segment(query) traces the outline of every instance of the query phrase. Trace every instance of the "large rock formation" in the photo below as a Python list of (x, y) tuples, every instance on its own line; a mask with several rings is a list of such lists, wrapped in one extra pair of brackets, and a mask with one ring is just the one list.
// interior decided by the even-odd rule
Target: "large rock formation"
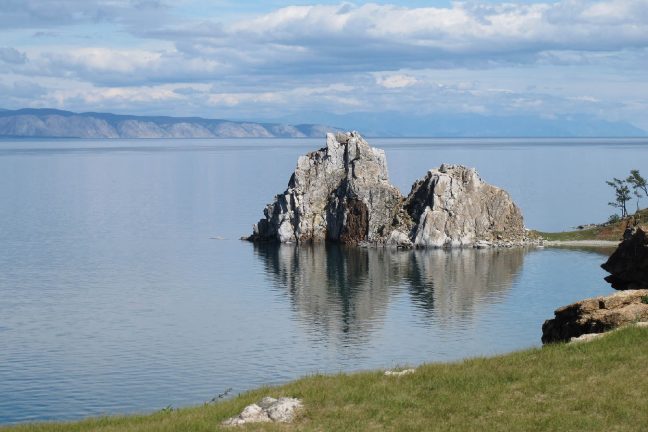
[(327, 147), (300, 157), (296, 169), (289, 182), (287, 190), (265, 208), (265, 216), (255, 227), (251, 240), (278, 240), (282, 242), (317, 241), (327, 239), (350, 243), (357, 243), (362, 241), (377, 242), (388, 232), (403, 199), (400, 191), (389, 183), (384, 151), (373, 148), (357, 133), (327, 135)]
[(613, 288), (621, 290), (648, 288), (648, 237), (642, 228), (637, 228), (632, 232), (628, 233), (615, 251), (606, 262), (600, 266), (611, 274), (604, 279), (611, 284)]
[(544, 322), (542, 329), (543, 333), (542, 338), (543, 343), (566, 341), (589, 333), (602, 333), (627, 324), (648, 320), (648, 289), (623, 291), (607, 296), (596, 297), (580, 301), (570, 305), (555, 310), (555, 317)]
[(416, 223), (412, 235), (412, 241), (416, 247), (435, 247), (472, 245), (479, 241), (486, 242), (495, 242), (502, 240), (516, 242), (523, 241), (526, 235), (520, 210), (512, 201), (507, 192), (482, 181), (474, 168), (452, 165), (442, 165), (439, 169), (430, 170), (425, 177), (415, 182), (404, 206), (407, 212)]
[(483, 182), (474, 169), (452, 165), (442, 165), (439, 169), (430, 170), (425, 177), (415, 182), (408, 197), (404, 199), (398, 189), (389, 183), (384, 151), (372, 147), (356, 132), (327, 134), (327, 147), (300, 157), (296, 169), (289, 182), (287, 190), (266, 207), (263, 218), (254, 227), (254, 232), (248, 239), (254, 241), (273, 240), (283, 242), (295, 242), (331, 240), (349, 244), (361, 243), (390, 245), (400, 247), (446, 247), (503, 244), (522, 244), (526, 239), (521, 212), (505, 191)]

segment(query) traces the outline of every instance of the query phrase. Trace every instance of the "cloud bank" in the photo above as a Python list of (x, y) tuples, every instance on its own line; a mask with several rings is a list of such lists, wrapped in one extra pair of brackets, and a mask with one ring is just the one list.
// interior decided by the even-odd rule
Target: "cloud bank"
[(438, 111), (498, 113), (517, 112), (549, 116), (575, 112), (648, 125), (642, 114), (648, 103), (648, 0), (620, 0), (598, 1), (572, 0), (531, 3), (456, 2), (449, 6), (414, 7), (406, 4), (350, 3), (287, 6), (268, 11), (250, 11), (230, 17), (220, 3), (185, 0), (175, 3), (139, 0), (86, 1), (62, 0), (6, 0), (0, 18), (6, 47), (0, 48), (0, 73), (7, 88), (19, 82), (39, 85), (31, 101), (23, 92), (8, 93), (11, 105), (45, 106), (51, 104), (67, 109), (123, 108), (128, 95), (139, 95), (132, 107), (154, 113), (170, 110), (169, 114), (225, 115), (250, 118), (302, 111), (348, 112), (354, 110)]

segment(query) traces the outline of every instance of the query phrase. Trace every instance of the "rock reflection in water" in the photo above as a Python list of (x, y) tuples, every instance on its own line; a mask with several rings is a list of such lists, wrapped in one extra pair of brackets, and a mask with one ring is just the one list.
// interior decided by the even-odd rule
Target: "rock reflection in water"
[(458, 318), (463, 320), (477, 309), (501, 299), (511, 287), (522, 266), (526, 249), (519, 248), (494, 250), (461, 249), (449, 250), (418, 250), (404, 251), (376, 248), (347, 247), (333, 244), (296, 245), (274, 244), (255, 244), (255, 252), (262, 260), (276, 287), (289, 293), (290, 299), (297, 312), (314, 325), (314, 329), (333, 335), (353, 334), (355, 338), (369, 333), (374, 325), (383, 321), (391, 297), (407, 292), (414, 304), (422, 309), (427, 320), (433, 319), (441, 324)]
[(413, 301), (424, 309), (428, 315), (433, 316), (440, 324), (456, 318), (464, 319), (485, 304), (496, 302), (511, 288), (516, 277), (520, 272), (527, 249), (521, 248), (509, 249), (466, 249), (413, 251), (407, 283)]
[[(320, 244), (296, 246), (281, 244), (255, 244), (255, 251), (264, 262), (267, 274), (271, 275), (278, 288), (289, 291), (292, 302), (298, 313), (314, 323), (318, 330), (334, 334), (360, 334), (368, 332), (373, 322), (381, 319), (387, 307), (391, 288), (398, 284), (402, 277), (399, 271), (399, 266), (389, 262), (393, 259), (398, 259), (398, 254), (392, 255), (383, 251), (329, 244)], [(401, 260), (406, 261), (406, 255)]]

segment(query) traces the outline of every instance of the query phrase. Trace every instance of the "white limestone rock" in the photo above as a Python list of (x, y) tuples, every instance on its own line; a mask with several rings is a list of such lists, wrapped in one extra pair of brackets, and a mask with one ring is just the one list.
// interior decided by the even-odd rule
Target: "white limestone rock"
[(237, 426), (242, 425), (248, 423), (253, 423), (270, 422), (272, 421), (267, 412), (257, 404), (251, 404), (244, 408), (244, 410), (237, 416), (228, 419), (223, 422), (223, 425), (228, 426)]
[(239, 415), (228, 419), (221, 423), (225, 426), (238, 426), (250, 423), (257, 423), (274, 422), (287, 423), (292, 422), (297, 411), (303, 407), (302, 402), (298, 399), (294, 398), (284, 397), (277, 399), (265, 396), (262, 400), (255, 404), (248, 405)]
[(389, 370), (385, 371), (384, 375), (387, 376), (393, 376), (398, 377), (415, 373), (417, 371), (414, 369), (407, 369), (399, 371), (393, 370)]
[(415, 182), (405, 202), (404, 207), (416, 225), (413, 230), (411, 237), (413, 244), (417, 247), (456, 247), (471, 246), (484, 247), (495, 242), (504, 245), (523, 242), (526, 236), (521, 212), (507, 192), (484, 182), (479, 176), (475, 169), (459, 165), (443, 165), (438, 169), (430, 170), (423, 178)]
[(595, 339), (597, 339), (606, 334), (604, 333), (587, 333), (576, 337), (572, 337), (569, 342), (572, 343), (578, 343), (589, 342)]
[[(295, 398), (291, 398), (283, 397), (268, 403), (265, 409), (272, 421), (277, 422), (288, 423), (293, 421), (295, 414), (302, 406), (301, 401)], [(273, 399), (271, 398), (263, 398), (266, 399)]]

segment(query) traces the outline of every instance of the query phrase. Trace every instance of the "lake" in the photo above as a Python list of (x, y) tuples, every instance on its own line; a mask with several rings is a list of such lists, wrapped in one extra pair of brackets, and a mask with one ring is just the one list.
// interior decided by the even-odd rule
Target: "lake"
[[(70, 419), (102, 414), (142, 412), (200, 404), (232, 387), (232, 395), (261, 385), (281, 383), (311, 373), (363, 370), (495, 354), (540, 345), (541, 325), (557, 307), (589, 296), (612, 293), (599, 266), (610, 251), (555, 249), (389, 251), (321, 245), (301, 247), (251, 244), (237, 239), (248, 233), (274, 195), (284, 190), (299, 155), (326, 145), (324, 139), (242, 140), (1, 140), (0, 150), (0, 423)], [(543, 230), (563, 230), (584, 223), (604, 221), (614, 211), (606, 204), (614, 198), (604, 180), (627, 176), (630, 169), (648, 170), (648, 141), (637, 139), (538, 140), (518, 139), (372, 139), (369, 144), (385, 149), (392, 182), (406, 194), (414, 180), (444, 162), (475, 166), (486, 181), (508, 190), (524, 213), (526, 226)]]

